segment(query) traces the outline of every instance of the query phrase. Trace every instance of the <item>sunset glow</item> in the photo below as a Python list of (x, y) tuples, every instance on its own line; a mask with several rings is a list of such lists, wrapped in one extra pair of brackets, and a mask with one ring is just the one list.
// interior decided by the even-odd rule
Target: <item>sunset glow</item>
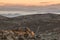
[(9, 4), (12, 5), (19, 5), (30, 6), (31, 5), (40, 6), (44, 5), (42, 6), (46, 5), (57, 4), (59, 4), (60, 2), (60, 0), (0, 0), (0, 6), (9, 5)]

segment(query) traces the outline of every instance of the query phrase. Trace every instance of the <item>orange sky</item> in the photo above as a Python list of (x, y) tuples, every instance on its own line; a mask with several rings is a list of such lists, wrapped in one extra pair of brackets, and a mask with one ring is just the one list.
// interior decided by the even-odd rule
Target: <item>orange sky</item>
[(60, 0), (0, 0), (0, 6), (9, 5), (7, 4), (14, 5), (23, 5), (28, 6), (32, 5), (39, 6), (43, 5), (44, 6), (45, 5), (56, 4), (60, 3)]

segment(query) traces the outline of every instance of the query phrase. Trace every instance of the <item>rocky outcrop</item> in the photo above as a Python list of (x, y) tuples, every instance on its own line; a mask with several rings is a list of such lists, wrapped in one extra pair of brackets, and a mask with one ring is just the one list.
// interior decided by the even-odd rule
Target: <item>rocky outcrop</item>
[(33, 31), (32, 32), (29, 28), (25, 28), (25, 30), (20, 28), (17, 30), (0, 30), (0, 40), (25, 40), (26, 39), (27, 40), (29, 38), (34, 38), (34, 34), (35, 35)]

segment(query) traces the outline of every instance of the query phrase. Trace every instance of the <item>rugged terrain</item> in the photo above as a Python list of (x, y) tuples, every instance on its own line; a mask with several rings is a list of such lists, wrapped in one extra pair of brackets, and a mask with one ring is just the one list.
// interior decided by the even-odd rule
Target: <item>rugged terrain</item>
[(48, 13), (49, 14), (38, 14), (30, 15), (20, 16), (12, 18), (8, 18), (6, 17), (0, 16), (0, 29), (9, 29), (7, 30), (12, 29), (16, 29), (20, 27), (28, 27), (35, 32), (36, 32), (39, 26), (39, 32), (43, 32), (49, 30), (50, 31), (54, 29), (59, 29), (60, 27), (60, 15), (56, 14), (52, 14)]
[[(60, 38), (59, 34), (60, 35), (60, 31), (59, 30), (60, 30), (60, 14), (58, 15), (58, 14), (51, 14), (51, 13), (47, 13), (47, 14), (34, 14), (34, 15), (25, 15), (25, 16), (18, 16), (18, 17), (14, 17), (14, 18), (8, 18), (8, 17), (5, 17), (0, 15), (0, 40), (2, 38), (2, 40), (5, 40), (6, 39), (6, 40), (20, 40), (20, 39), (22, 40), (48, 40), (48, 39), (50, 40), (53, 39), (53, 40), (60, 40), (59, 38)], [(33, 31), (34, 34), (34, 38), (32, 39), (30, 38), (30, 39), (27, 38), (27, 39), (25, 39), (24, 34), (23, 36), (22, 39), (20, 38), (20, 39), (18, 39), (19, 37), (21, 37), (21, 36), (19, 36), (21, 34), (20, 30), (18, 30), (21, 26), (22, 28), (28, 27), (29, 29), (31, 29), (31, 32), (28, 32), (28, 33), (31, 33)], [(26, 31), (22, 32), (25, 33)], [(29, 34), (30, 36), (32, 36)], [(17, 37), (17, 39), (15, 39)], [(19, 34), (16, 34), (19, 33)], [(13, 31), (13, 30), (15, 30)], [(16, 35), (18, 35), (16, 36)], [(12, 37), (14, 37), (12, 38)], [(4, 38), (6, 38), (4, 39)], [(24, 29), (23, 30), (24, 30)], [(2, 31), (3, 30), (3, 31)], [(8, 33), (8, 34), (7, 33)]]

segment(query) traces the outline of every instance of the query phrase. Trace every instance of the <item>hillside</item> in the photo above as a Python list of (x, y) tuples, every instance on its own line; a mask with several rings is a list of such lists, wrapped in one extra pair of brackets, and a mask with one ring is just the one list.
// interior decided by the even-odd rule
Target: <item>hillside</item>
[(36, 32), (38, 27), (39, 27), (39, 32), (49, 31), (56, 30), (60, 28), (60, 15), (56, 14), (52, 14), (48, 13), (49, 14), (38, 14), (30, 15), (20, 16), (13, 18), (7, 18), (7, 20), (4, 20), (0, 22), (0, 29), (15, 29), (21, 27), (28, 27), (35, 32)]
[(52, 30), (58, 28), (60, 28), (59, 25), (60, 27), (60, 15), (56, 14), (37, 14), (33, 15), (21, 16), (13, 18), (13, 19), (16, 23), (22, 27), (29, 27), (33, 30), (36, 31), (38, 27), (40, 27), (40, 31)]

